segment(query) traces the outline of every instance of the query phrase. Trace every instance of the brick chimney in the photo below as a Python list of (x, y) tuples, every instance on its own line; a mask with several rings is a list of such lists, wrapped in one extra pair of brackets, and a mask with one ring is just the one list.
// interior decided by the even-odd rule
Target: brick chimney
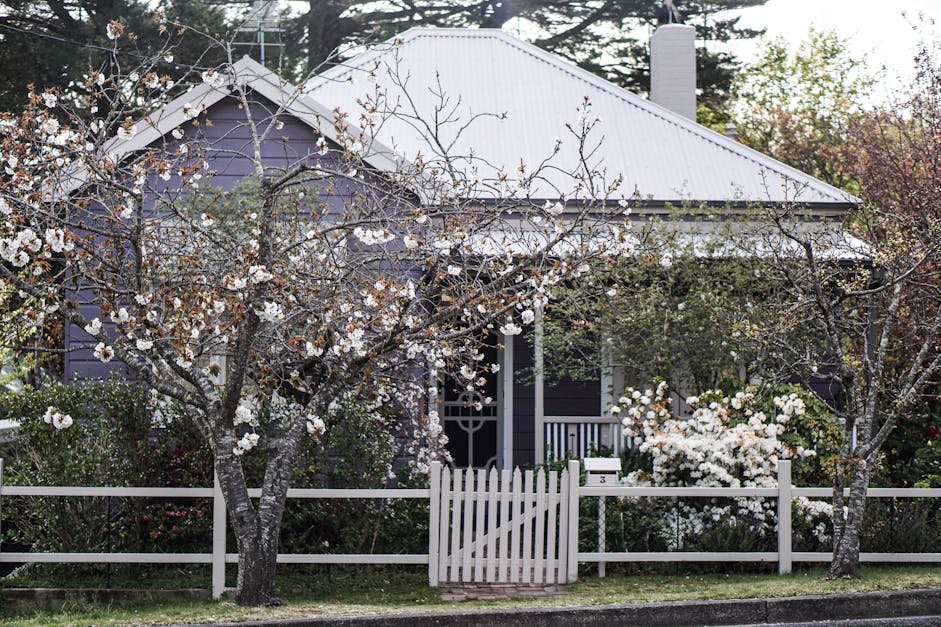
[(684, 24), (670, 23), (659, 26), (652, 35), (650, 43), (650, 71), (651, 79), (650, 100), (691, 120), (696, 121), (696, 85), (695, 28)]

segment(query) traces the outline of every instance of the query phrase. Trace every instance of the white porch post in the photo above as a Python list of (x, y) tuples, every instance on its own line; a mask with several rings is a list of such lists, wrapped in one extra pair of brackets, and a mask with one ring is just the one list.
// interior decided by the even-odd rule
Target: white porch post
[[(600, 373), (600, 416), (608, 415), (609, 409), (614, 403), (614, 376), (611, 355), (611, 337), (606, 331), (602, 338), (602, 365)], [(618, 454), (617, 446), (613, 438), (613, 430), (602, 425), (600, 429), (600, 445), (609, 446)]]
[(513, 398), (514, 390), (514, 335), (504, 335), (503, 365), (501, 365), (503, 378), (502, 393), (502, 469), (513, 469), (513, 446), (514, 412)]
[(534, 436), (535, 454), (535, 463), (540, 464), (544, 462), (545, 450), (544, 376), (543, 331), (543, 314), (542, 307), (537, 307), (535, 311), (535, 324), (534, 359), (535, 375), (534, 379), (535, 409), (535, 432)]

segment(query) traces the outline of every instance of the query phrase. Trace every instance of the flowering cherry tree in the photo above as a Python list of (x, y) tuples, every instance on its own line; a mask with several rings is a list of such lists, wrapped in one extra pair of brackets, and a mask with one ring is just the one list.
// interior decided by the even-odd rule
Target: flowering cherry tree
[(830, 577), (851, 577), (857, 574), (866, 493), (871, 476), (880, 463), (881, 449), (896, 426), (920, 405), (941, 371), (941, 298), (939, 270), (935, 261), (941, 247), (941, 222), (926, 213), (911, 215), (872, 205), (863, 206), (846, 224), (860, 239), (831, 227), (809, 230), (799, 217), (803, 210), (797, 205), (767, 211), (770, 227), (761, 239), (769, 252), (764, 264), (769, 277), (783, 287), (783, 298), (768, 307), (769, 316), (746, 330), (750, 337), (816, 390), (835, 390), (821, 395), (840, 420), (841, 444), (833, 472), (833, 557), (829, 573)]
[[(613, 259), (629, 247), (629, 228), (615, 199), (618, 181), (606, 182), (601, 167), (590, 167), (592, 117), (587, 104), (565, 138), (585, 151), (566, 190), (536, 191), (541, 168), (557, 167), (552, 160), (485, 178), (447, 153), (398, 155), (375, 142), (374, 131), (394, 109), (378, 113), (374, 102), (363, 102), (363, 111), (318, 113), (317, 124), (302, 127), (308, 139), (297, 149), (298, 118), (317, 108), (299, 91), (246, 61), (174, 74), (167, 66), (178, 25), (166, 25), (167, 47), (130, 68), (117, 55), (108, 66), (116, 72), (93, 71), (66, 93), (35, 89), (22, 116), (0, 118), (3, 175), (0, 181), (0, 273), (8, 300), (30, 304), (5, 310), (35, 336), (56, 319), (84, 332), (85, 342), (61, 350), (88, 349), (101, 363), (122, 362), (159, 398), (178, 401), (209, 442), (240, 552), (236, 601), (245, 604), (272, 603), (281, 519), (301, 441), (323, 435), (326, 416), (350, 397), (400, 411), (420, 471), (439, 454), (444, 440), (433, 406), (437, 378), (446, 373), (471, 390), (498, 366), (485, 362), (479, 346), (488, 335), (517, 335), (547, 301), (547, 293), (587, 260)], [(264, 477), (259, 501), (250, 500), (242, 463), (246, 456), (264, 456)], [(42, 418), (54, 429), (69, 428), (71, 418), (52, 406)], [(114, 40), (131, 36), (115, 21), (108, 30)], [(177, 97), (179, 86), (189, 80), (197, 86)]]

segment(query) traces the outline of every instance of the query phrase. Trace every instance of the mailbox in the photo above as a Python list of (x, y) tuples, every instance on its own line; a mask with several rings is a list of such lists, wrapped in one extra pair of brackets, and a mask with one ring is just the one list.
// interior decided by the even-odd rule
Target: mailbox
[(586, 486), (616, 486), (618, 483), (619, 475), (621, 468), (621, 462), (619, 458), (585, 458), (583, 463), (586, 474)]

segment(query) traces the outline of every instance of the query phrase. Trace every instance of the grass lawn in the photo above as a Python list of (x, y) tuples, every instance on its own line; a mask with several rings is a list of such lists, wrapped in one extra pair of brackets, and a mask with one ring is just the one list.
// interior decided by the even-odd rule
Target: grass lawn
[[(117, 605), (97, 605), (82, 601), (69, 601), (59, 609), (38, 609), (17, 614), (0, 613), (0, 625), (129, 625), (295, 618), (423, 611), (436, 611), (606, 604), (632, 602), (744, 598), (941, 587), (941, 566), (871, 566), (863, 569), (858, 580), (824, 581), (822, 569), (805, 570), (789, 576), (748, 574), (613, 575), (603, 579), (588, 576), (570, 587), (571, 594), (559, 597), (517, 600), (441, 602), (436, 591), (428, 588), (424, 572), (417, 570), (377, 570), (357, 573), (336, 569), (328, 573), (322, 569), (296, 567), (278, 577), (286, 605), (274, 608), (240, 608), (230, 601), (182, 601), (146, 602)], [(171, 579), (158, 576), (148, 578), (151, 583), (161, 580), (165, 587), (179, 587), (192, 584), (184, 577)], [(6, 588), (41, 584), (37, 579), (18, 578), (1, 580)], [(83, 578), (70, 581), (72, 587), (101, 585), (105, 582)], [(112, 581), (112, 585), (127, 585), (127, 581)]]

